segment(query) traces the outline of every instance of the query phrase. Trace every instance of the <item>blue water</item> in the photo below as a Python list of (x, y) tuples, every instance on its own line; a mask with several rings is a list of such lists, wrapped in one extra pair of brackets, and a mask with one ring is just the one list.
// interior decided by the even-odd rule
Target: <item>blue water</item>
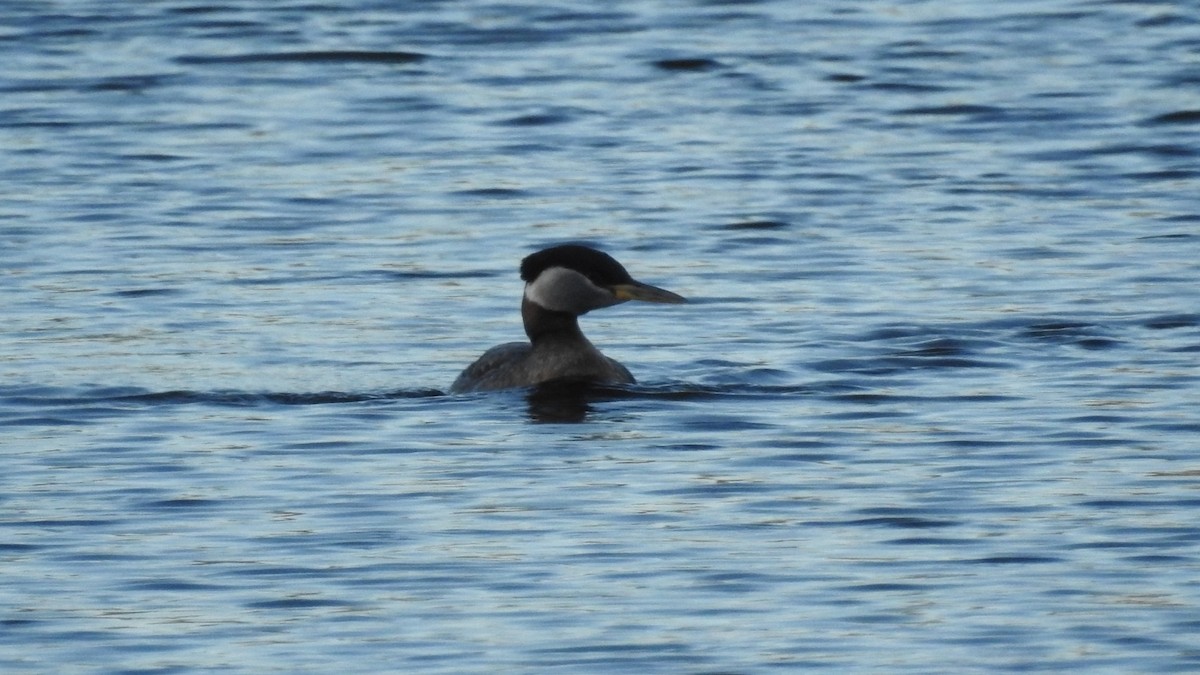
[[(7, 673), (346, 673), (1170, 672), (1200, 670), (1200, 98), (1200, 9), (1171, 2), (538, 2), (16, 2), (0, 7), (0, 458), (0, 671)], [(571, 397), (443, 394), (460, 369), (491, 345), (520, 338), (518, 260), (539, 246), (571, 240), (602, 246), (641, 279), (692, 298), (687, 306), (624, 305), (585, 316), (589, 337), (638, 376), (638, 386)]]

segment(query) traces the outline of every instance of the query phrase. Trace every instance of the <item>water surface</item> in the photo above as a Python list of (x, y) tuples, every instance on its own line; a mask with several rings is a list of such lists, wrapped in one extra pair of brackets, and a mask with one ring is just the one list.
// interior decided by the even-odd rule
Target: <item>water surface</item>
[[(1200, 545), (1196, 410), (1200, 408), (1200, 236), (1198, 12), (1175, 3), (696, 2), (536, 3), (76, 3), (8, 2), (0, 12), (0, 179), (0, 296), (7, 324), (0, 334), (0, 566), (0, 667), (6, 672), (791, 672), (814, 669), (892, 673), (1029, 671), (1190, 672), (1200, 668)], [(688, 306), (619, 305), (584, 317), (589, 337), (634, 372), (640, 384), (570, 397), (540, 393), (445, 396), (457, 372), (490, 345), (520, 338), (518, 260), (538, 246), (585, 240), (612, 252), (636, 277), (692, 298)]]

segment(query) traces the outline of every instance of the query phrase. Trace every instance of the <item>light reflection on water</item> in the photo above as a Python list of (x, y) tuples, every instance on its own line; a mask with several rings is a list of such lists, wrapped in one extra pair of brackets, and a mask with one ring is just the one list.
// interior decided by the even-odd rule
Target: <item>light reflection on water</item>
[[(1154, 5), (1082, 7), (1057, 15), (1031, 5), (960, 4), (954, 8), (768, 3), (670, 8), (435, 4), (413, 8), (146, 5), (115, 10), (86, 3), (52, 15), (36, 4), (5, 6), (3, 137), (7, 194), (0, 208), (6, 329), (0, 336), (0, 422), (3, 426), (0, 667), (6, 672), (219, 670), (748, 672), (826, 668), (881, 671), (1048, 669), (1178, 672), (1197, 668), (1196, 438), (1197, 376), (1196, 149), (1188, 9)], [(585, 316), (587, 335), (639, 377), (633, 388), (444, 396), (457, 371), (490, 345), (520, 338), (518, 260), (533, 248), (566, 240), (593, 240), (643, 277), (694, 299), (678, 309), (620, 306)]]

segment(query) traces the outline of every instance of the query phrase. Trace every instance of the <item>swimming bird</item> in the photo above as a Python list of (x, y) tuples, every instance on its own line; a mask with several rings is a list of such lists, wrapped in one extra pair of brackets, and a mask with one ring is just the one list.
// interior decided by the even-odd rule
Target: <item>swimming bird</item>
[(634, 280), (623, 266), (607, 254), (584, 245), (568, 244), (545, 249), (525, 257), (520, 266), (520, 276), (525, 282), (522, 304), (522, 318), (529, 341), (503, 344), (488, 350), (461, 373), (451, 386), (451, 393), (473, 392), (525, 387), (556, 381), (573, 381), (606, 384), (633, 384), (635, 378), (622, 364), (602, 354), (583, 334), (578, 325), (578, 317), (590, 311), (632, 300), (657, 303), (684, 303), (686, 299), (669, 291)]

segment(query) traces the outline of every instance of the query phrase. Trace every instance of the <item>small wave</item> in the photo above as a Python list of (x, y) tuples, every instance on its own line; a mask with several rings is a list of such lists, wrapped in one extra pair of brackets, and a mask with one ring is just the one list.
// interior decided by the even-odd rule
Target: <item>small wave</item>
[(653, 66), (661, 70), (672, 72), (692, 72), (712, 70), (721, 67), (722, 64), (717, 60), (709, 58), (671, 58), (667, 59), (663, 59), (652, 62)]
[(969, 104), (955, 104), (953, 105), (913, 107), (899, 110), (894, 114), (912, 116), (957, 116), (961, 115), (974, 116), (1000, 116), (1004, 114), (1004, 109), (992, 106)]
[(746, 221), (740, 221), (723, 225), (721, 229), (732, 231), (754, 231), (784, 229), (789, 228), (789, 223), (781, 220), (750, 220)]
[(1200, 124), (1200, 110), (1193, 110), (1189, 109), (1176, 111), (1155, 116), (1145, 121), (1146, 125), (1164, 125), (1187, 124)]
[(558, 125), (572, 121), (576, 115), (563, 111), (550, 111), (552, 112), (531, 113), (508, 118), (495, 122), (497, 126), (516, 127), (532, 127)]
[(347, 392), (331, 391), (307, 393), (286, 392), (205, 391), (183, 390), (152, 391), (130, 387), (100, 387), (78, 390), (49, 387), (27, 387), (0, 393), (0, 399), (6, 406), (44, 409), (137, 404), (144, 405), (212, 405), (231, 406), (292, 405), (316, 405), (433, 397), (444, 395), (441, 391), (433, 389), (408, 389), (383, 392)]
[(1045, 564), (1062, 562), (1062, 558), (1057, 556), (1035, 555), (1000, 555), (964, 560), (963, 562), (970, 564), (987, 565), (1012, 565)]
[(357, 63), (380, 64), (409, 64), (425, 60), (428, 56), (422, 53), (398, 51), (374, 51), (333, 50), (329, 51), (312, 51), (249, 53), (232, 55), (188, 55), (177, 57), (175, 62), (186, 65), (235, 64), (266, 63), (273, 62), (296, 63)]
[(873, 356), (857, 358), (847, 358), (827, 359), (810, 364), (809, 367), (819, 372), (873, 376), (889, 376), (911, 371), (925, 369), (989, 369), (1012, 368), (1014, 364), (1007, 362), (955, 356), (902, 352), (888, 356)]
[(1182, 328), (1189, 328), (1200, 326), (1200, 314), (1174, 314), (1172, 315), (1164, 315), (1148, 320), (1144, 323), (1145, 327), (1152, 330), (1166, 330)]
[(493, 187), (489, 188), (478, 188), (461, 190), (451, 193), (457, 196), (481, 198), (494, 199), (509, 199), (530, 197), (533, 194), (525, 190), (512, 188)]
[(1046, 342), (1072, 345), (1088, 350), (1102, 350), (1115, 348), (1121, 346), (1122, 342), (1103, 334), (1103, 329), (1098, 325), (1086, 322), (1064, 321), (1030, 323), (1018, 335), (1022, 338)]
[(316, 405), (358, 403), (372, 401), (433, 397), (443, 395), (442, 391), (431, 389), (416, 389), (374, 393), (366, 393), (331, 391), (307, 393), (283, 392), (249, 392), (229, 391), (201, 392), (182, 390), (134, 394), (118, 397), (114, 400), (152, 404), (204, 404), (234, 406), (256, 406), (265, 404), (284, 405)]

